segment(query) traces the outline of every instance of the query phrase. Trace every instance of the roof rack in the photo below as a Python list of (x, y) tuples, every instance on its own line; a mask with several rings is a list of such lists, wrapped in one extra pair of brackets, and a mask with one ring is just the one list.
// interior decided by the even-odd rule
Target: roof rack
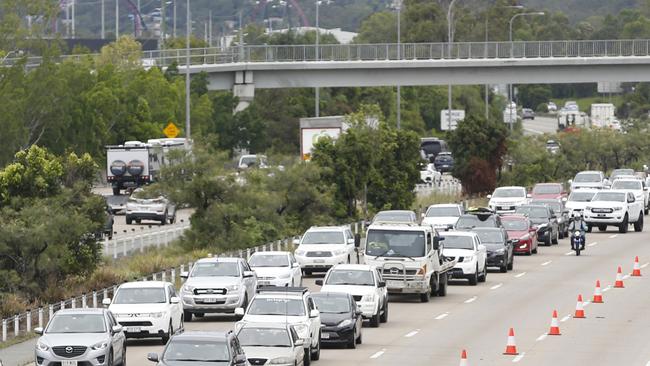
[(283, 294), (287, 293), (298, 294), (304, 294), (310, 291), (307, 287), (285, 287), (269, 286), (257, 287), (256, 293), (260, 294), (263, 293), (276, 293)]

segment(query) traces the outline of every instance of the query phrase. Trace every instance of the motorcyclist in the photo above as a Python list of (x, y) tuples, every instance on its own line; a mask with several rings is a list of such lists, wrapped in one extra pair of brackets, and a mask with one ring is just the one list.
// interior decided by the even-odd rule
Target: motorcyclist
[(586, 223), (583, 219), (583, 216), (581, 212), (575, 216), (573, 220), (569, 225), (569, 231), (573, 233), (575, 231), (580, 231), (581, 235), (582, 242), (581, 249), (582, 250), (585, 248), (586, 236), (585, 232), (587, 231), (588, 227)]

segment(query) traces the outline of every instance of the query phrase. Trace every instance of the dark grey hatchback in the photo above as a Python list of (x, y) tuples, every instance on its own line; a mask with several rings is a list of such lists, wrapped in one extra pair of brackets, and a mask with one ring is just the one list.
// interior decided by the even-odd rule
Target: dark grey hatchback
[(480, 237), (481, 244), (485, 246), (487, 250), (487, 267), (499, 267), (500, 271), (503, 273), (513, 269), (514, 259), (514, 252), (512, 242), (508, 239), (506, 230), (502, 228), (476, 228), (472, 230)]
[(187, 332), (178, 334), (171, 337), (160, 357), (157, 353), (149, 353), (147, 357), (149, 361), (156, 362), (158, 366), (248, 366), (249, 364), (242, 348), (236, 336), (232, 331), (226, 332)]

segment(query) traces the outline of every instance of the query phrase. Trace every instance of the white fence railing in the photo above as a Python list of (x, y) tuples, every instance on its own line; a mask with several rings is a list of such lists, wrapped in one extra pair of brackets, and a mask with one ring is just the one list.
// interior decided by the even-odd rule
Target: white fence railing
[(110, 240), (107, 239), (102, 242), (104, 255), (116, 259), (130, 255), (137, 252), (142, 253), (146, 248), (153, 247), (163, 247), (168, 245), (179, 238), (190, 225), (189, 221), (173, 225), (156, 227), (151, 229), (138, 231), (134, 228), (130, 232), (126, 230), (121, 234), (120, 233)]

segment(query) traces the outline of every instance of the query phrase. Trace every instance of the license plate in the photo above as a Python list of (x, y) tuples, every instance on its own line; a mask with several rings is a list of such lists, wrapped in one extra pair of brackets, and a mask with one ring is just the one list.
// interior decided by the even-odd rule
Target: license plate
[(321, 336), (322, 339), (328, 339), (330, 338), (330, 334), (328, 333), (322, 333)]
[(600, 217), (604, 217), (607, 215), (605, 214), (599, 214), (596, 216)]
[(216, 303), (218, 300), (215, 298), (204, 298), (203, 301), (205, 303)]
[(387, 281), (386, 286), (391, 288), (398, 287), (403, 287), (403, 282), (401, 281)]
[(61, 365), (64, 366), (77, 366), (78, 364), (79, 363), (75, 360), (63, 360), (62, 362), (61, 360)]
[(315, 258), (314, 263), (323, 263), (326, 261), (323, 259), (316, 259)]
[(270, 281), (258, 281), (258, 285), (261, 286), (266, 286), (270, 285)]
[(137, 333), (141, 332), (141, 327), (126, 327), (126, 332), (129, 333)]

